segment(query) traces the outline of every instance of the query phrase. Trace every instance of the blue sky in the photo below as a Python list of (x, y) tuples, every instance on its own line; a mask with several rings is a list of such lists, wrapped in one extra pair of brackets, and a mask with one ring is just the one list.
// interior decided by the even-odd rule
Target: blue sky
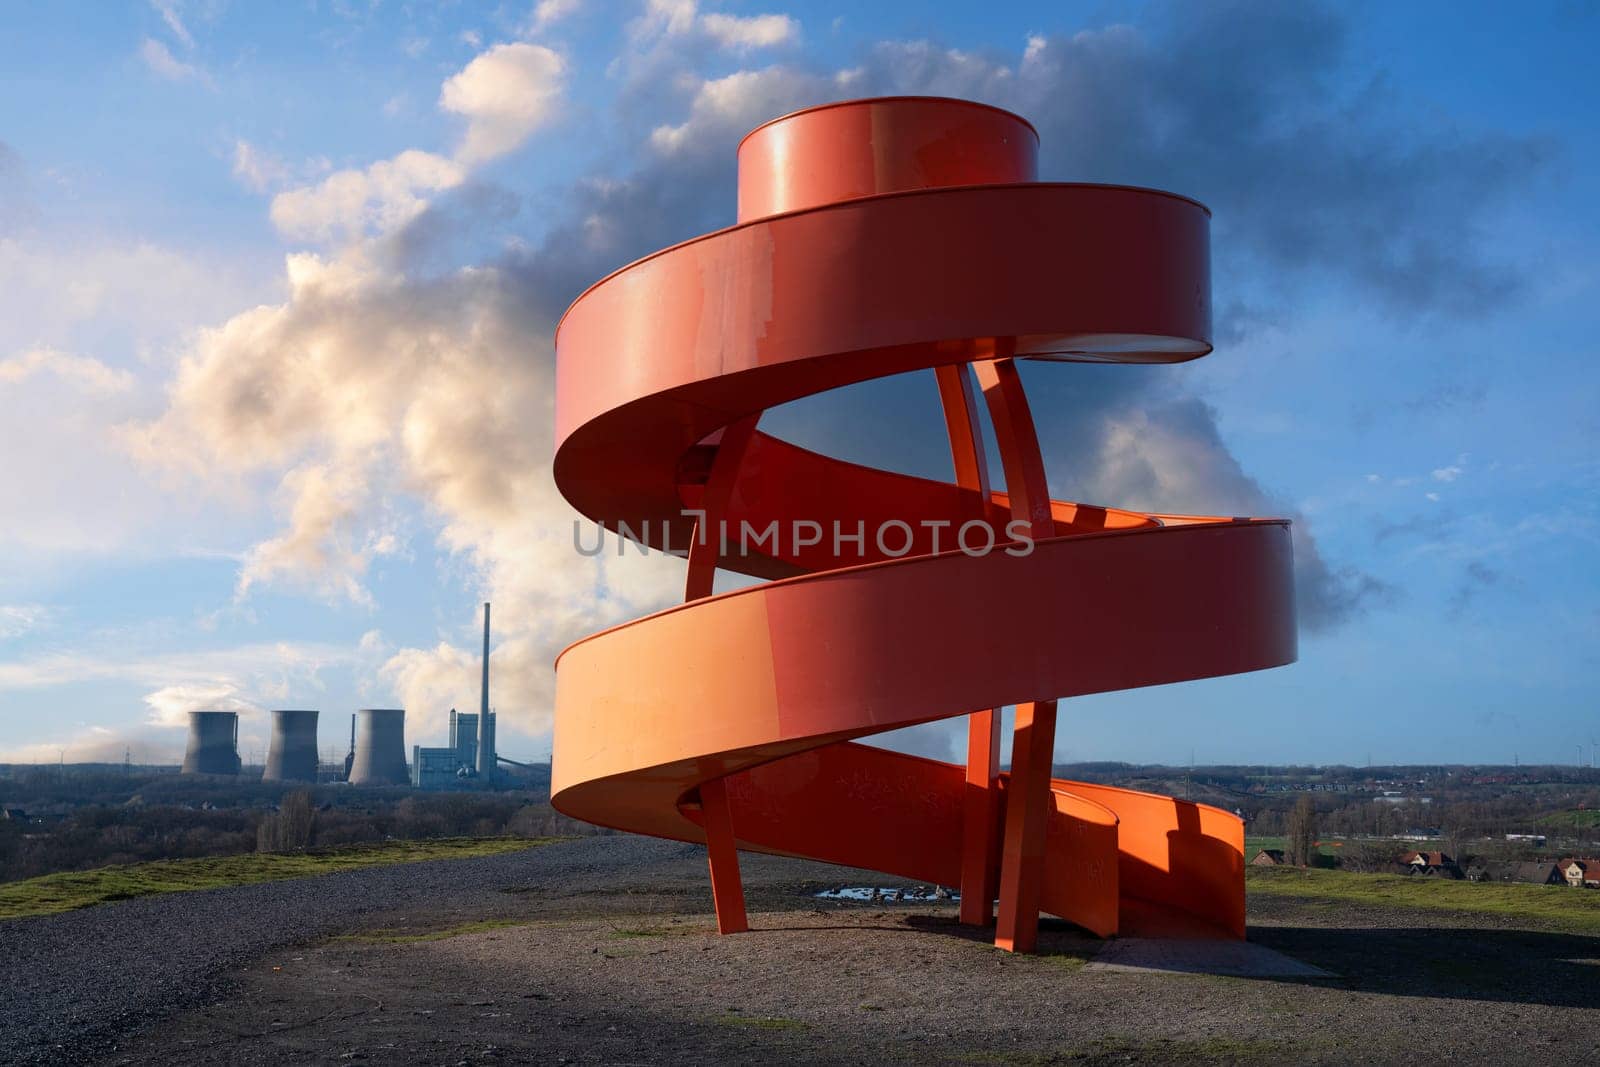
[[(786, 110), (827, 99), (903, 91), (968, 96), (1019, 110), (1041, 128), (1044, 177), (1156, 185), (1199, 197), (1213, 208), (1218, 351), (1183, 368), (1027, 367), (1056, 495), (1154, 509), (1290, 514), (1298, 520), (1302, 661), (1279, 671), (1081, 700), (1066, 705), (1057, 758), (1187, 762), (1571, 761), (1600, 737), (1600, 381), (1594, 332), (1599, 236), (1594, 7), (1458, 5), (658, 4), (548, 1), (540, 4), (71, 4), (0, 8), (0, 743), (0, 759), (168, 758), (181, 748), (183, 711), (216, 705), (244, 710), (244, 755), (264, 744), (263, 707), (321, 707), (323, 745), (339, 748), (351, 708), (404, 702), (411, 741), (442, 739), (448, 707), (475, 705), (476, 605), (495, 600), (502, 748), (515, 757), (547, 753), (551, 657), (573, 637), (671, 601), (682, 565), (662, 558), (593, 564), (570, 553), (567, 512), (549, 485), (550, 330), (586, 282), (656, 247), (732, 221), (733, 144), (745, 129)], [(894, 468), (942, 476), (945, 453), (931, 377), (873, 383), (772, 413), (770, 424), (806, 444)], [(953, 731), (929, 727), (896, 743), (948, 755)]]

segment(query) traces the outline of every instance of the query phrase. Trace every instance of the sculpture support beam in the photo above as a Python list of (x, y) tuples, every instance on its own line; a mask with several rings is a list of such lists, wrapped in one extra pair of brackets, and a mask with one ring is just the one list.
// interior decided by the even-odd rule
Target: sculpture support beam
[[(686, 603), (712, 595), (720, 551), (722, 526), (743, 459), (760, 416), (759, 412), (732, 423), (721, 432), (702, 502), (703, 514), (690, 545), (685, 590)], [(714, 902), (720, 933), (744, 932), (748, 927), (737, 849), (732, 827), (732, 813), (724, 778), (717, 777), (702, 784), (700, 792)]]
[(1000, 830), (999, 759), (1001, 724), (998, 708), (974, 713), (968, 717), (968, 748), (963, 803), (964, 811), (959, 921), (964, 924), (982, 926), (993, 922), (993, 905), (998, 888)]
[(1018, 704), (1013, 739), (1010, 781), (1000, 879), (999, 911), (994, 945), (1010, 952), (1033, 952), (1036, 943), (1043, 877), (1047, 821), (1050, 809), (1050, 782), (1057, 709), (1055, 701)]
[[(993, 920), (993, 903), (998, 886), (1000, 830), (999, 760), (1000, 740), (1000, 710), (989, 708), (969, 715), (967, 759), (964, 783), (960, 921), (969, 925), (989, 925)], [(986, 519), (992, 492), (972, 375), (966, 364), (938, 366), (936, 374), (952, 457), (955, 482), (963, 492), (965, 509), (970, 518)]]
[[(1009, 951), (1032, 952), (1036, 941), (1043, 872), (1046, 825), (1051, 806), (1051, 775), (1057, 708), (1055, 700), (1018, 704), (1013, 737), (1011, 767), (999, 885), (1000, 907), (994, 944)], [(974, 364), (995, 429), (1014, 519), (1026, 521), (1035, 540), (1053, 536), (1054, 526), (1046, 477), (1035, 427), (1014, 360), (998, 359)]]
[(749, 929), (733, 828), (731, 807), (727, 793), (725, 777), (711, 778), (700, 786), (700, 795), (705, 828), (714, 905), (719, 933), (726, 934), (745, 932)]

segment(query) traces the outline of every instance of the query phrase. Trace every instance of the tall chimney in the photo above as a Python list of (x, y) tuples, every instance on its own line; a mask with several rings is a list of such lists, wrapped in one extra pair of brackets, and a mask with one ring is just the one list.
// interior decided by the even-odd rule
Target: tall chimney
[(490, 725), (489, 682), (490, 603), (484, 602), (484, 625), (480, 714), (478, 722), (477, 771), (480, 778), (491, 778), (497, 768)]

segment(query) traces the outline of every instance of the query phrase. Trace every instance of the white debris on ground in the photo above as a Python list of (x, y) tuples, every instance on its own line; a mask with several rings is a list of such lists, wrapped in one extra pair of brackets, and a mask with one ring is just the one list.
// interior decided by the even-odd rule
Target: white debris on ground
[(919, 886), (913, 887), (845, 887), (841, 886), (817, 892), (814, 896), (819, 899), (879, 903), (959, 902), (959, 894), (942, 887)]

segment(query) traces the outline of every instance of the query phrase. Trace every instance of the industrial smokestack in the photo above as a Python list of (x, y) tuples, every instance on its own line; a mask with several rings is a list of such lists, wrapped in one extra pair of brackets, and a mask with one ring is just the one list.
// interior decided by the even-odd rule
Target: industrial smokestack
[(407, 784), (409, 779), (405, 754), (403, 709), (363, 709), (357, 712), (358, 727), (354, 758), (349, 776), (351, 784)]
[(181, 772), (187, 774), (216, 774), (235, 775), (239, 773), (241, 762), (237, 753), (237, 712), (197, 711), (189, 713), (189, 736)]
[(316, 781), (318, 763), (316, 742), (317, 736), (318, 710), (273, 710), (269, 752), (263, 775), (263, 781)]
[(357, 716), (352, 712), (350, 722), (350, 741), (348, 751), (344, 761), (344, 780), (348, 782), (353, 766), (355, 756)]
[(492, 777), (497, 768), (493, 733), (490, 722), (489, 685), (490, 603), (484, 602), (484, 625), (480, 713), (478, 723), (478, 742), (476, 758), (476, 770), (480, 778)]

